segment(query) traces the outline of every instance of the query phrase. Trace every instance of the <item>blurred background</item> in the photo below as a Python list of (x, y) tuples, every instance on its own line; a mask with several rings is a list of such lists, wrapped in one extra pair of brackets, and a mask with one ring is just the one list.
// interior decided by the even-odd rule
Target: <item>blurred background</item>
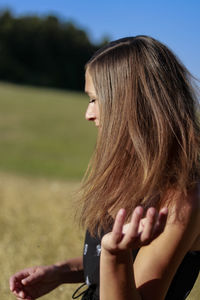
[[(161, 41), (174, 51), (194, 76), (200, 79), (200, 40), (199, 36), (200, 24), (200, 4), (199, 0), (184, 1), (176, 0), (164, 1), (116, 1), (112, 0), (96, 2), (90, 0), (82, 1), (52, 0), (34, 1), (0, 0), (0, 206), (0, 262), (1, 266), (0, 283), (0, 295), (3, 300), (15, 299), (9, 292), (8, 279), (15, 272), (28, 266), (53, 263), (82, 253), (83, 232), (78, 228), (73, 217), (76, 207), (77, 191), (95, 145), (96, 131), (93, 125), (83, 120), (88, 101), (87, 96), (83, 94), (84, 84), (84, 66), (94, 52), (108, 41), (127, 36), (132, 36), (140, 34), (149, 35)], [(43, 297), (43, 299), (71, 299), (71, 294), (76, 285), (60, 287), (51, 294)], [(199, 279), (189, 299), (195, 300), (200, 298)]]

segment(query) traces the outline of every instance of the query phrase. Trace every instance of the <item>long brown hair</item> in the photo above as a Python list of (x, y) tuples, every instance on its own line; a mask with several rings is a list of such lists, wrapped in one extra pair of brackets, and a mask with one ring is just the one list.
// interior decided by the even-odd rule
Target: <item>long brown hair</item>
[(198, 181), (200, 173), (199, 168), (200, 140), (200, 127), (198, 121), (198, 101), (192, 82), (190, 73), (167, 47), (155, 39), (145, 36), (137, 36), (135, 37), (125, 38), (112, 42), (95, 53), (86, 66), (87, 70), (92, 78), (100, 108), (100, 126), (95, 151), (84, 180), (82, 200), (83, 202), (81, 218), (82, 223), (93, 233), (96, 228), (108, 229), (119, 208), (125, 207), (128, 221), (135, 206), (139, 204), (146, 208), (152, 205), (158, 207), (162, 204), (166, 192), (171, 189), (180, 191), (184, 193)]

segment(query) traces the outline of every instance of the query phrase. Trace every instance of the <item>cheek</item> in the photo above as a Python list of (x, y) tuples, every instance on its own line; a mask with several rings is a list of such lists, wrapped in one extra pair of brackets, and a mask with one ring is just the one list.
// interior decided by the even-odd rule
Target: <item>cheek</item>
[(89, 107), (88, 106), (85, 112), (85, 118), (87, 121), (89, 117), (88, 110)]

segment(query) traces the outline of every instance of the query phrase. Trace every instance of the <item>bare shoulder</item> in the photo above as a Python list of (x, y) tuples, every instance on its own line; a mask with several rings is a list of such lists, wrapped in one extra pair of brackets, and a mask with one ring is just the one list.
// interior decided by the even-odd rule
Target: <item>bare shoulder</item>
[(197, 184), (195, 187), (188, 191), (187, 196), (177, 192), (176, 199), (170, 207), (168, 221), (166, 226), (166, 230), (172, 231), (179, 232), (183, 239), (188, 236), (191, 242), (191, 248), (193, 248), (193, 245), (200, 236), (200, 184)]
[[(189, 223), (199, 222), (200, 220), (200, 184), (199, 184), (195, 186), (195, 187), (188, 191), (187, 195), (182, 195), (184, 194), (177, 192), (174, 196), (173, 194), (174, 199), (171, 205), (170, 206), (169, 213), (168, 224), (172, 223), (178, 224), (184, 226), (188, 226)], [(169, 194), (169, 198), (171, 197), (170, 192)]]
[(170, 283), (178, 268), (187, 252), (194, 250), (200, 250), (200, 206), (199, 187), (195, 187), (194, 189), (188, 192), (187, 197), (177, 193), (177, 201), (174, 201), (169, 210), (169, 217), (163, 233), (148, 245), (141, 248), (134, 263), (134, 269), (135, 273), (136, 285), (141, 291), (143, 295), (147, 296), (150, 294), (153, 299), (164, 299), (163, 296), (167, 291), (170, 285)]

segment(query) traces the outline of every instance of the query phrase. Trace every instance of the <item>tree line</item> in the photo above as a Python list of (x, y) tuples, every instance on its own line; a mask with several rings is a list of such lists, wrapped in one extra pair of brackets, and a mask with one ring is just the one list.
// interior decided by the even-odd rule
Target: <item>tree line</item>
[(85, 31), (76, 27), (72, 22), (62, 22), (55, 16), (40, 17), (36, 16), (15, 17), (8, 11), (0, 12), (0, 80), (8, 81), (23, 84), (45, 86), (52, 87), (75, 90), (82, 90), (84, 83), (84, 66), (94, 52), (105, 43), (105, 41), (98, 45), (94, 45), (89, 39)]

